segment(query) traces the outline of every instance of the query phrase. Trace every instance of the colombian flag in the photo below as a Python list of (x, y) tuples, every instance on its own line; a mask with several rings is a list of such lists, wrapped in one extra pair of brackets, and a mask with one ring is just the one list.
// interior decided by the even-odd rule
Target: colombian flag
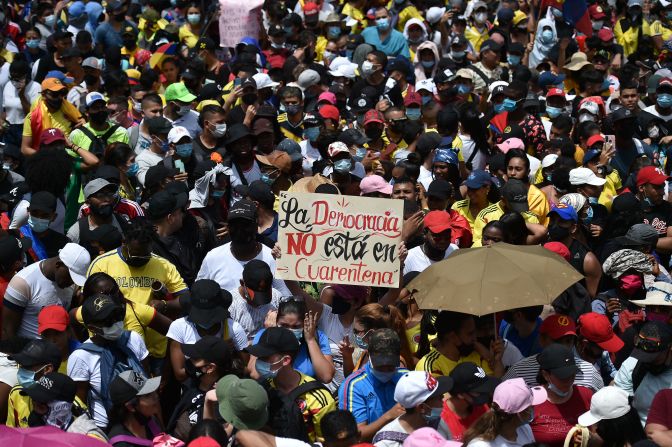
[(563, 16), (566, 22), (572, 25), (581, 33), (588, 37), (592, 36), (593, 32), (586, 0), (543, 0), (541, 10), (543, 11), (545, 7), (553, 7), (563, 11)]

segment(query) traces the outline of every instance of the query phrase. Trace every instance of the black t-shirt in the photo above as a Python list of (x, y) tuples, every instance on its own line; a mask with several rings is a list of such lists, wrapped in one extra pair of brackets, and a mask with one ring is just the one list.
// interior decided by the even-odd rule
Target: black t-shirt
[(38, 68), (34, 80), (36, 82), (42, 82), (46, 76), (47, 73), (53, 70), (56, 70), (64, 73), (64, 74), (68, 71), (63, 67), (59, 67), (54, 61), (53, 57), (53, 53), (47, 53), (44, 57), (40, 58)]
[[(377, 102), (385, 93), (385, 89), (386, 81), (378, 85), (372, 85), (365, 79), (360, 79), (354, 83), (352, 88), (350, 97), (351, 99), (358, 98), (365, 87), (372, 87), (376, 92), (376, 96), (373, 100)], [(387, 96), (392, 103), (396, 106), (399, 107), (403, 105), (403, 100), (401, 91), (398, 85), (396, 85), (388, 91)]]
[[(39, 237), (35, 236), (44, 247), (48, 258), (57, 256), (59, 252), (70, 240), (64, 235), (49, 228), (44, 235)], [(32, 261), (38, 261), (36, 258)]]
[[(672, 204), (664, 200), (662, 203), (651, 208), (642, 207), (643, 217), (643, 223), (649, 224), (657, 231), (659, 238), (667, 236), (667, 230), (668, 226), (672, 225)], [(665, 266), (669, 265), (670, 255), (659, 253), (661, 264)]]

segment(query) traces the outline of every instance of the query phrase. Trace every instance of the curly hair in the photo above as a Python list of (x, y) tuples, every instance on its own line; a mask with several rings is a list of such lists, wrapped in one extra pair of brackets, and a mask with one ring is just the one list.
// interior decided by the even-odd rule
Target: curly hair
[(48, 191), (58, 198), (62, 195), (68, 184), (72, 170), (72, 160), (64, 150), (56, 149), (51, 149), (47, 150), (41, 150), (27, 159), (26, 168), (26, 182), (31, 192)]

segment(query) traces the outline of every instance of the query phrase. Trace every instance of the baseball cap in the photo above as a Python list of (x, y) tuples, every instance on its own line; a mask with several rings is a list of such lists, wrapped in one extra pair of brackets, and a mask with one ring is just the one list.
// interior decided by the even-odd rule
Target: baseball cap
[(339, 154), (344, 153), (350, 153), (348, 148), (344, 143), (340, 141), (337, 141), (330, 144), (327, 151), (330, 158), (332, 158)]
[(505, 89), (508, 85), (509, 84), (505, 81), (496, 81), (489, 85), (488, 89), (489, 91), (488, 102), (492, 101), (493, 97), (504, 94)]
[[(412, 432), (403, 443), (403, 447), (458, 447), (462, 446), (462, 443), (457, 441), (447, 440), (436, 430), (430, 427), (422, 427)], [(371, 444), (362, 443), (360, 444), (353, 445), (353, 447), (369, 447)]]
[(274, 37), (285, 36), (286, 34), (281, 24), (271, 24), (269, 27), (267, 34)]
[(82, 318), (85, 324), (86, 325), (98, 323), (102, 323), (113, 317), (118, 321), (123, 320), (125, 312), (123, 305), (113, 299), (109, 296), (101, 294), (95, 294), (86, 299), (83, 304), (81, 309)]
[(53, 342), (43, 339), (34, 339), (27, 343), (20, 352), (9, 356), (9, 359), (14, 361), (23, 367), (31, 367), (39, 365), (50, 364), (56, 367), (59, 367), (62, 360), (60, 350)]
[(57, 200), (54, 195), (47, 191), (40, 191), (33, 194), (30, 199), (30, 203), (28, 207), (28, 211), (42, 211), (46, 212), (51, 213), (55, 211), (57, 206)]
[(97, 92), (92, 92), (87, 94), (85, 102), (87, 108), (89, 108), (97, 101), (103, 101), (105, 104), (106, 102), (105, 98), (101, 93)]
[(31, 244), (30, 245), (31, 240), (27, 238), (17, 238), (9, 233), (4, 236), (0, 237), (0, 265), (8, 268), (15, 262), (23, 259), (24, 253), (30, 248)]
[(186, 128), (181, 126), (175, 126), (168, 132), (167, 139), (169, 143), (177, 144), (182, 138), (186, 137), (191, 138), (190, 134)]
[(409, 92), (404, 99), (404, 106), (407, 107), (413, 105), (421, 106), (422, 104), (422, 96), (418, 93), (414, 91), (413, 92)]
[(451, 391), (453, 384), (453, 379), (448, 376), (442, 376), (435, 379), (430, 372), (424, 371), (409, 371), (400, 378), (395, 387), (394, 396), (395, 401), (403, 407), (407, 409), (413, 408), (423, 403), (433, 396), (439, 396)]
[(360, 195), (364, 195), (369, 194), (374, 192), (378, 192), (387, 195), (391, 195), (392, 193), (393, 186), (386, 181), (381, 176), (377, 175), (371, 175), (363, 178), (360, 184)]
[(654, 166), (645, 166), (639, 170), (637, 175), (636, 182), (637, 186), (641, 186), (645, 184), (660, 185), (664, 185), (665, 183), (670, 177), (665, 174), (659, 169)]
[(524, 150), (525, 146), (524, 142), (519, 138), (508, 138), (508, 139), (496, 145), (505, 155), (509, 150), (514, 149), (519, 149)]
[(578, 320), (578, 326), (580, 335), (590, 341), (595, 343), (603, 349), (611, 353), (617, 352), (624, 347), (624, 342), (613, 332), (613, 328), (610, 321), (607, 316), (594, 312), (590, 312), (580, 316)]
[(525, 184), (521, 181), (517, 179), (509, 179), (501, 189), (502, 197), (505, 198), (510, 209), (515, 212), (521, 213), (529, 210), (529, 206), (527, 196), (528, 192)]
[(49, 128), (43, 130), (40, 135), (40, 141), (42, 145), (46, 145), (51, 144), (55, 142), (61, 141), (65, 142), (65, 137), (63, 133), (60, 129), (54, 128)]
[(539, 330), (540, 334), (548, 335), (551, 339), (555, 341), (565, 336), (570, 335), (576, 336), (576, 325), (572, 318), (568, 316), (560, 314), (552, 314), (545, 318), (542, 323)]
[(542, 160), (541, 164), (542, 168), (546, 168), (554, 165), (558, 159), (558, 155), (556, 154), (547, 154)]
[(206, 362), (220, 364), (230, 358), (230, 351), (229, 342), (220, 336), (205, 336), (193, 344), (182, 344), (181, 347), (183, 353), (191, 359), (204, 359)]
[[(567, 221), (578, 222), (578, 216), (576, 211), (573, 206), (569, 205), (558, 204), (558, 206), (552, 205), (548, 215), (555, 214), (559, 216), (561, 220)], [(565, 205), (561, 207), (560, 205)]]
[(672, 79), (665, 77), (660, 80), (657, 86), (656, 91), (658, 93), (666, 92), (671, 93), (672, 91)]
[(434, 210), (426, 214), (423, 221), (424, 227), (428, 229), (431, 233), (437, 234), (447, 230), (450, 230), (452, 221), (448, 212), (440, 210)]
[(321, 93), (318, 97), (318, 103), (325, 101), (330, 104), (332, 105), (336, 105), (337, 101), (336, 96), (333, 92), (327, 91)]
[(164, 179), (175, 176), (179, 171), (174, 168), (168, 168), (162, 163), (157, 164), (157, 165), (150, 167), (147, 171), (145, 178), (145, 189), (151, 189), (160, 184)]
[(498, 22), (503, 23), (501, 22), (507, 23), (512, 21), (514, 17), (514, 11), (510, 8), (500, 8), (498, 12), (497, 13), (497, 18)]
[(618, 237), (613, 240), (621, 246), (624, 247), (648, 247), (655, 246), (658, 240), (658, 234), (655, 228), (654, 228), (649, 224), (641, 223), (630, 226), (625, 236)]
[(364, 116), (364, 120), (363, 123), (365, 126), (370, 123), (384, 123), (384, 119), (382, 115), (379, 111), (372, 109), (366, 112)]
[(601, 151), (597, 150), (587, 150), (583, 158), (582, 162), (584, 166), (588, 164), (588, 163), (596, 158), (600, 155)]
[(484, 170), (478, 169), (474, 169), (468, 176), (465, 182), (468, 189), (479, 189), (486, 186), (491, 185), (492, 181), (490, 174)]
[(146, 120), (149, 135), (163, 134), (168, 134), (172, 128), (172, 124), (169, 120), (162, 116), (159, 116), (146, 119)]
[(252, 200), (263, 204), (269, 208), (273, 207), (275, 201), (275, 197), (269, 185), (260, 180), (256, 180), (248, 185), (237, 185), (234, 189), (237, 193), (244, 197), (248, 197)]
[(166, 190), (163, 190), (156, 193), (150, 197), (147, 213), (148, 217), (153, 220), (158, 220), (167, 216), (175, 211), (184, 207), (188, 201), (188, 195), (184, 193), (180, 194), (176, 194)]
[(569, 250), (565, 245), (560, 242), (552, 241), (553, 242), (548, 242), (543, 245), (544, 248), (557, 254), (568, 262), (570, 261), (570, 254)]
[(349, 128), (342, 131), (337, 140), (344, 143), (349, 146), (352, 145), (356, 145), (361, 146), (370, 141), (370, 139), (363, 134), (360, 130), (353, 128)]
[(428, 9), (426, 13), (426, 18), (429, 23), (433, 25), (434, 24), (438, 22), (446, 11), (446, 7), (441, 7), (433, 6)]
[(591, 147), (597, 143), (600, 142), (604, 143), (605, 141), (604, 137), (600, 134), (595, 134), (588, 138), (586, 145), (587, 147)]
[(320, 76), (318, 72), (312, 69), (309, 69), (302, 71), (297, 80), (298, 85), (302, 90), (318, 84), (320, 83)]
[(272, 298), (272, 287), (273, 275), (268, 264), (262, 260), (254, 259), (245, 264), (242, 275), (243, 282), (252, 303), (258, 306), (270, 303)]
[(83, 189), (84, 195), (87, 199), (92, 195), (97, 193), (101, 190), (107, 187), (112, 186), (116, 187), (117, 186), (103, 178), (95, 178), (90, 181), (85, 185)]
[(616, 419), (625, 415), (630, 411), (629, 394), (624, 390), (615, 386), (606, 386), (594, 393), (591, 398), (590, 410), (579, 416), (578, 423), (585, 427), (589, 427), (597, 423), (602, 420)]
[(566, 379), (577, 373), (579, 369), (576, 365), (575, 358), (571, 349), (558, 343), (552, 343), (544, 348), (541, 353), (537, 355), (537, 360), (540, 366), (540, 369), (548, 371), (555, 376), (561, 379)]
[(453, 386), (450, 392), (454, 395), (462, 393), (476, 393), (481, 394), (483, 393), (492, 394), (497, 385), (500, 383), (500, 379), (486, 375), (485, 371), (479, 366), (471, 362), (465, 362), (456, 366), (449, 374), (453, 381)]
[(319, 6), (314, 2), (308, 2), (303, 5), (303, 10), (304, 16), (306, 20), (313, 19), (319, 19)]
[(196, 96), (191, 93), (187, 88), (183, 82), (178, 82), (171, 84), (166, 88), (165, 95), (165, 101), (172, 101), (174, 100), (182, 102), (189, 103), (195, 100)]
[(51, 305), (42, 308), (42, 309), (38, 315), (38, 334), (42, 334), (46, 329), (52, 329), (62, 333), (68, 328), (69, 322), (69, 315), (67, 311), (64, 307), (57, 305)]
[(252, 201), (245, 199), (241, 199), (234, 204), (231, 208), (228, 215), (228, 222), (238, 219), (242, 219), (254, 222), (256, 222), (257, 217), (256, 206)]
[(66, 87), (61, 80), (52, 77), (48, 77), (42, 81), (41, 85), (42, 91), (55, 91), (53, 92), (60, 91), (66, 89)]
[(68, 268), (71, 278), (75, 284), (81, 287), (85, 284), (87, 270), (91, 261), (90, 255), (86, 249), (79, 245), (74, 243), (68, 243), (60, 250), (58, 256), (61, 262)]
[(219, 47), (218, 46), (214, 40), (208, 37), (201, 37), (197, 42), (196, 44), (196, 48), (200, 50), (215, 50)]
[(672, 330), (669, 325), (663, 322), (655, 321), (648, 321), (641, 328), (638, 335), (635, 340), (635, 347), (630, 356), (647, 364), (653, 362), (661, 352), (667, 351), (672, 343)]
[(443, 179), (434, 179), (430, 184), (427, 191), (426, 195), (429, 197), (434, 197), (440, 200), (445, 200), (452, 196), (453, 192), (453, 188), (451, 184), (447, 181)]
[(436, 89), (435, 82), (431, 79), (425, 79), (421, 80), (417, 80), (415, 86), (415, 91), (417, 92), (421, 92), (419, 91), (424, 90), (428, 92), (433, 94), (436, 93)]
[(633, 303), (643, 307), (648, 306), (672, 306), (672, 284), (664, 282), (656, 281), (647, 289), (646, 298), (643, 300), (632, 300)]
[[(446, 69), (442, 71), (438, 71), (435, 75), (433, 79), (433, 84), (429, 84), (434, 86), (434, 88), (436, 84), (442, 84), (450, 82), (453, 79), (454, 75), (453, 71), (449, 69)], [(416, 91), (421, 90), (417, 86), (419, 83), (422, 84), (422, 81), (416, 81)]]
[(500, 44), (495, 41), (491, 39), (489, 39), (484, 41), (481, 45), (480, 49), (480, 53), (482, 53), (487, 50), (490, 50), (494, 52), (499, 52), (502, 48)]
[(620, 107), (622, 108), (617, 109), (611, 113), (611, 117), (613, 122), (615, 122), (623, 120), (633, 119), (633, 120), (637, 117), (630, 110), (624, 107)]
[(368, 349), (371, 365), (375, 368), (382, 366), (390, 366), (399, 367), (400, 362), (401, 344), (398, 334), (393, 330), (388, 328), (384, 328), (373, 331), (369, 337)]
[(282, 151), (288, 154), (292, 162), (294, 162), (304, 159), (299, 144), (293, 140), (288, 138), (286, 138), (280, 142), (277, 147), (277, 150)]
[(301, 345), (294, 335), (289, 329), (282, 327), (269, 327), (261, 335), (256, 344), (246, 347), (245, 351), (258, 358), (265, 358), (277, 353), (296, 353)]
[(150, 394), (158, 390), (162, 378), (159, 376), (148, 379), (142, 374), (132, 370), (128, 370), (120, 373), (113, 379), (109, 386), (109, 394), (113, 404), (118, 405), (126, 403), (136, 397)]
[(502, 382), (495, 388), (493, 396), (493, 403), (497, 404), (500, 410), (509, 414), (516, 414), (526, 410), (529, 406), (539, 405), (546, 401), (547, 397), (547, 391), (542, 387), (538, 386), (530, 388), (522, 378), (514, 378)]
[(613, 41), (614, 37), (613, 31), (607, 28), (603, 28), (598, 31), (597, 35), (600, 40), (604, 42), (609, 42)]
[(250, 136), (251, 135), (250, 131), (247, 126), (241, 123), (237, 123), (230, 126), (227, 132), (227, 137), (225, 143), (227, 146), (237, 141)]
[(550, 71), (545, 71), (539, 75), (538, 82), (539, 87), (545, 87), (551, 85), (555, 86), (559, 84), (565, 80), (565, 75), (563, 74), (556, 75)]
[(607, 16), (606, 15), (603, 9), (600, 5), (596, 4), (593, 4), (588, 8), (589, 12), (590, 18), (594, 20), (598, 20), (603, 18)]
[(570, 170), (569, 174), (569, 178), (570, 184), (575, 185), (582, 185), (586, 184), (596, 186), (601, 186), (605, 184), (606, 180), (597, 176), (591, 169), (583, 167), (578, 167)]
[(194, 282), (190, 290), (191, 294), (189, 318), (195, 324), (203, 328), (210, 328), (215, 324), (224, 321), (230, 317), (229, 307), (232, 302), (232, 297), (230, 292), (221, 288), (217, 282), (207, 279), (201, 279)]
[(36, 381), (26, 388), (21, 389), (20, 394), (24, 396), (28, 396), (32, 401), (45, 404), (54, 401), (74, 402), (77, 386), (73, 379), (66, 375), (58, 372), (50, 372), (42, 376)]
[(552, 88), (547, 91), (546, 96), (547, 99), (553, 97), (557, 96), (561, 97), (566, 98), (564, 91), (558, 88)]
[(330, 119), (334, 121), (338, 122), (340, 118), (340, 113), (337, 107), (331, 104), (326, 104), (321, 106), (318, 112), (322, 118), (326, 119)]
[(242, 379), (232, 374), (223, 377), (216, 383), (216, 390), (219, 412), (222, 418), (234, 426), (238, 430), (257, 430), (263, 427), (268, 420), (269, 414), (268, 410), (269, 406), (269, 402), (268, 395), (261, 384), (251, 379)]

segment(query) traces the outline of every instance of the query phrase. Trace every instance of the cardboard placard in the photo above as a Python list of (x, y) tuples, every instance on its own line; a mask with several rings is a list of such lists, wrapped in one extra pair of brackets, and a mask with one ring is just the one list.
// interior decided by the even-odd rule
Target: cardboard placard
[(403, 222), (403, 201), (399, 200), (346, 196), (282, 192), (280, 198), (278, 241), (283, 255), (277, 260), (276, 273), (279, 278), (291, 280), (393, 288), (398, 287), (401, 269), (398, 252)]
[(219, 23), (220, 45), (223, 47), (234, 47), (240, 42), (242, 38), (247, 37), (258, 39), (259, 32), (261, 8), (263, 4), (263, 0), (249, 0), (245, 1), (235, 0), (219, 0), (220, 7), (219, 14)]

